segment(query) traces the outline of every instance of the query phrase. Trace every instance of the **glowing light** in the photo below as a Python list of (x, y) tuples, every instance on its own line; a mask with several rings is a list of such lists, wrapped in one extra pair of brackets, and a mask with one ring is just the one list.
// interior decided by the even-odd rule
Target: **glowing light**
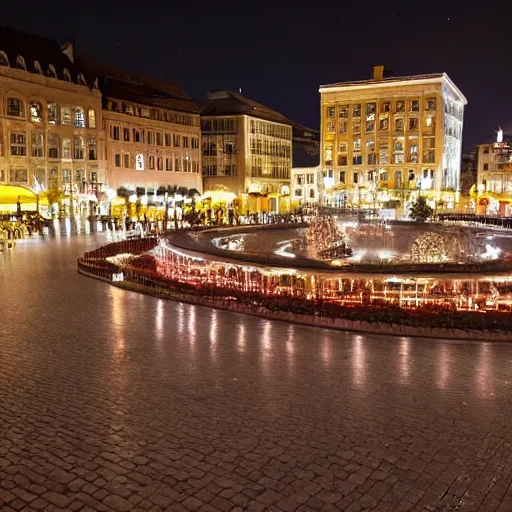
[(488, 244), (487, 243), (485, 247), (487, 251), (480, 256), (484, 259), (489, 259), (494, 260), (498, 259), (501, 252), (502, 252), (500, 248), (494, 247)]
[(137, 199), (137, 195), (135, 194), (131, 194), (133, 195), (130, 195), (128, 199), (130, 203), (136, 203)]
[(380, 251), (379, 254), (379, 258), (382, 260), (391, 260), (393, 255), (391, 251)]
[(286, 251), (292, 247), (292, 243), (290, 242), (283, 245), (281, 245), (281, 247), (275, 251), (275, 254), (281, 256), (290, 258), (294, 258), (297, 256), (294, 254)]

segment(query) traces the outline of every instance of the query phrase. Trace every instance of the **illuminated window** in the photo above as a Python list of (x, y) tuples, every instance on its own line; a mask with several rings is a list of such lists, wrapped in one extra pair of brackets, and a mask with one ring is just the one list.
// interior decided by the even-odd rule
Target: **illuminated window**
[(423, 163), (435, 163), (435, 137), (423, 137)]
[(28, 173), (27, 169), (10, 169), (10, 173), (9, 177), (11, 183), (28, 183)]
[(147, 134), (147, 143), (151, 145), (154, 144), (154, 133), (152, 131), (148, 131)]
[(396, 102), (396, 111), (397, 113), (401, 113), (405, 112), (405, 102), (400, 100)]
[(379, 164), (381, 165), (385, 164), (389, 164), (389, 141), (387, 137), (385, 138), (379, 138)]
[(54, 189), (58, 188), (59, 183), (58, 182), (58, 169), (54, 167), (53, 167), (49, 169), (48, 186), (50, 189)]
[(333, 152), (333, 148), (332, 144), (330, 144), (325, 146), (325, 157), (324, 162), (325, 160), (325, 165), (332, 165)]
[(404, 130), (404, 119), (402, 118), (399, 118), (395, 119), (395, 131), (398, 132), (403, 132)]
[(376, 112), (376, 102), (366, 103), (366, 115), (373, 114)]
[(402, 171), (400, 170), (396, 170), (394, 173), (394, 186), (397, 188), (401, 188), (402, 186)]
[(69, 107), (61, 107), (61, 124), (64, 125), (68, 125), (72, 124), (71, 121), (71, 108)]
[(25, 109), (24, 111), (25, 106), (23, 101), (18, 98), (14, 98), (10, 97), (12, 98), (7, 98), (7, 115), (15, 117), (25, 117)]
[(129, 128), (123, 128), (123, 141), (128, 142), (130, 141), (130, 132)]
[(88, 142), (88, 159), (91, 160), (97, 160), (97, 141), (96, 137), (89, 137)]
[(181, 143), (181, 139), (180, 135), (174, 134), (173, 137), (173, 146), (176, 147), (180, 147)]
[(431, 111), (437, 110), (436, 109), (436, 99), (434, 98), (428, 98), (426, 104), (426, 110)]
[(31, 137), (31, 156), (40, 158), (44, 157), (44, 134), (39, 132), (32, 132)]
[(419, 163), (418, 153), (418, 138), (416, 137), (409, 137), (408, 152), (408, 160), (407, 158), (408, 163)]
[(68, 82), (72, 82), (71, 76), (69, 71), (65, 68), (63, 71), (63, 79)]
[(53, 159), (58, 159), (59, 157), (59, 140), (58, 136), (54, 134), (50, 134), (49, 136), (48, 134), (48, 158)]
[(85, 119), (85, 111), (83, 107), (74, 107), (73, 110), (73, 122), (74, 126), (82, 128), (86, 128)]
[(338, 122), (338, 131), (340, 134), (344, 134), (348, 133), (348, 120), (346, 119), (340, 119)]
[(327, 107), (326, 112), (326, 117), (329, 118), (334, 118), (335, 116), (335, 107), (331, 106), (332, 107)]
[(339, 108), (339, 117), (342, 118), (348, 118), (349, 116), (349, 108), (347, 104), (343, 104), (345, 105), (341, 105), (337, 108)]
[(79, 137), (74, 137), (73, 142), (73, 158), (79, 160), (81, 160), (85, 158), (85, 146), (83, 137), (77, 136)]
[(375, 129), (375, 114), (371, 114), (367, 116), (366, 123), (366, 133), (370, 133), (374, 131)]
[(63, 138), (61, 141), (61, 146), (62, 150), (61, 151), (62, 159), (71, 159), (71, 140), (68, 138)]
[(43, 72), (40, 64), (37, 60), (35, 61), (34, 62), (34, 69), (37, 74), (41, 74), (42, 76)]
[(381, 112), (385, 113), (389, 113), (391, 108), (391, 103), (389, 102), (383, 102), (381, 105)]
[(353, 119), (352, 124), (352, 131), (354, 134), (361, 133), (361, 119), (359, 118), (355, 118), (357, 119)]
[(49, 103), (47, 107), (48, 119), (48, 123), (51, 124), (57, 124), (58, 118), (58, 107), (56, 103)]
[(355, 117), (361, 117), (361, 104), (354, 104), (352, 108), (352, 116)]
[(418, 130), (419, 122), (417, 117), (411, 117), (413, 118), (409, 118), (409, 131)]
[(89, 109), (88, 112), (88, 122), (89, 128), (96, 128), (96, 121), (95, 110), (91, 109)]
[(427, 128), (431, 128), (433, 125), (433, 117), (431, 116), (427, 116), (425, 119), (425, 125)]
[(57, 78), (57, 74), (55, 68), (51, 63), (48, 67), (47, 72), (47, 76), (51, 78)]
[(326, 133), (334, 133), (335, 131), (336, 124), (335, 121), (328, 121), (326, 124)]
[(26, 156), (27, 153), (26, 148), (27, 144), (26, 137), (26, 133), (22, 132), (11, 132), (10, 137), (10, 154), (13, 156)]
[(361, 139), (359, 138), (353, 140), (353, 151), (356, 152), (360, 152), (361, 150)]
[(389, 117), (386, 115), (381, 115), (379, 121), (379, 129), (382, 130), (388, 130), (389, 126)]
[(37, 101), (31, 101), (30, 104), (30, 118), (31, 122), (36, 123), (42, 123), (43, 120), (42, 107), (41, 103)]
[(393, 145), (393, 163), (397, 164), (398, 163), (404, 163), (404, 138), (402, 137), (396, 137), (398, 138), (394, 138)]
[(419, 100), (410, 100), (409, 105), (409, 110), (413, 112), (419, 112)]

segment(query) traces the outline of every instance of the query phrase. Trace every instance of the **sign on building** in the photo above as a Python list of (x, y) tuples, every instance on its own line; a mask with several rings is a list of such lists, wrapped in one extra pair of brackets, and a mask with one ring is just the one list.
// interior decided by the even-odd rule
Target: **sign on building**
[(137, 154), (136, 157), (136, 170), (143, 171), (144, 169), (144, 158), (143, 154)]
[(113, 273), (112, 276), (112, 281), (115, 282), (120, 282), (124, 281), (124, 275), (121, 271), (121, 273)]

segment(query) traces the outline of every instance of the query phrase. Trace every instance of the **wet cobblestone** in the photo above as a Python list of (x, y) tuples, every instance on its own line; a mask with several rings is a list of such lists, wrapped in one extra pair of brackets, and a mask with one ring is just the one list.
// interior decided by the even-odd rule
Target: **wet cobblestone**
[(125, 291), (76, 275), (75, 257), (95, 240), (65, 239), (59, 242), (19, 244), (10, 255), (0, 257), (0, 293), (4, 300), (0, 334), (0, 510), (143, 511), (261, 511), (512, 511), (512, 428), (510, 420), (512, 344), (461, 343), (358, 335), (297, 326), (158, 300)]

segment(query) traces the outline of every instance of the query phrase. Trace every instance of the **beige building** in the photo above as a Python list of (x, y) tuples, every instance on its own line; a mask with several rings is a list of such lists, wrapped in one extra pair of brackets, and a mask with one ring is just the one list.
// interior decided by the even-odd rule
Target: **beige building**
[(478, 213), (487, 214), (500, 214), (509, 216), (512, 212), (510, 205), (512, 201), (512, 148), (509, 141), (504, 139), (502, 130), (498, 129), (495, 142), (484, 144), (478, 146), (477, 170), (477, 190), (479, 198), (477, 209)]
[(319, 204), (321, 187), (323, 179), (323, 176), (319, 166), (313, 167), (296, 167), (292, 168), (291, 179), (292, 197), (294, 202), (299, 204), (302, 206), (315, 206)]
[(386, 78), (384, 66), (375, 66), (373, 80), (329, 84), (320, 87), (321, 101), (321, 164), (324, 180), (323, 204), (341, 207), (400, 207), (406, 212), (409, 205), (420, 193), (427, 196), (432, 204), (438, 208), (454, 208), (459, 198), (461, 149), (464, 107), (468, 101), (446, 74), (436, 74)]
[(160, 81), (111, 68), (81, 56), (79, 60), (81, 67), (93, 75), (99, 77), (99, 85), (103, 95), (103, 120), (106, 136), (107, 179), (110, 193), (122, 188), (139, 195), (154, 194), (160, 189), (171, 187), (182, 187), (202, 192), (199, 106), (194, 102), (177, 86)]
[(205, 192), (223, 189), (238, 195), (260, 194), (269, 197), (269, 211), (279, 211), (279, 196), (290, 196), (290, 178), (292, 163), (292, 123), (282, 115), (254, 101), (233, 92), (222, 91), (208, 94), (201, 116), (202, 142), (202, 164), (203, 184)]
[(68, 211), (72, 203), (84, 214), (89, 213), (94, 203), (102, 199), (102, 193), (105, 189), (104, 135), (102, 124), (101, 94), (94, 80), (87, 81), (85, 76), (78, 70), (70, 57), (61, 50), (60, 46), (52, 41), (1, 27), (0, 37), (0, 184), (21, 185), (32, 189), (38, 193), (48, 189), (61, 190), (64, 194), (62, 203)]

